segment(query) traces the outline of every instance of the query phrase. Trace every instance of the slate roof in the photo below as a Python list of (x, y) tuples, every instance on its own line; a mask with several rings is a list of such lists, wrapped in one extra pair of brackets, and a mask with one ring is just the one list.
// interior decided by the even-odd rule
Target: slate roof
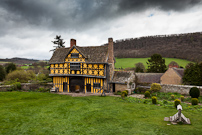
[(161, 76), (165, 73), (135, 73), (137, 78), (137, 82), (140, 83), (160, 83), (160, 80)]
[(127, 82), (129, 77), (134, 73), (131, 71), (114, 71), (114, 75), (112, 81), (114, 83), (124, 83), (124, 85), (126, 81)]
[[(75, 48), (82, 54), (86, 57), (85, 61), (88, 63), (105, 63), (107, 62), (108, 52), (108, 45), (104, 45), (100, 46), (86, 47), (72, 46)], [(53, 63), (64, 63), (64, 60), (65, 58), (68, 54), (71, 49), (72, 48), (60, 48), (56, 50), (53, 54), (49, 62), (50, 64)]]
[(184, 69), (182, 68), (173, 68), (174, 71), (179, 75), (181, 76), (179, 77), (183, 77), (184, 73)]

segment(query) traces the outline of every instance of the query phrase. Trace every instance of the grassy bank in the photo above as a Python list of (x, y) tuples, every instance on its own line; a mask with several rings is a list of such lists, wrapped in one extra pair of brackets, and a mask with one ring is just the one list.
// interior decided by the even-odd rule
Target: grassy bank
[(87, 97), (72, 97), (64, 95), (59, 95), (48, 93), (20, 92), (0, 92), (0, 134), (5, 135), (12, 134), (16, 135), (23, 134), (68, 134), (105, 134), (103, 135), (144, 134), (154, 135), (159, 134), (172, 134), (179, 135), (202, 134), (202, 120), (200, 111), (187, 110), (181, 113), (190, 118), (192, 125), (167, 125), (169, 122), (162, 121), (166, 117), (173, 115), (177, 112), (174, 107), (168, 108), (161, 106), (138, 103), (131, 103), (116, 97), (99, 97), (95, 96)]
[[(121, 68), (134, 67), (135, 65), (135, 63), (139, 63), (139, 62), (143, 63), (146, 68), (147, 68), (147, 66), (146, 62), (147, 62), (149, 58), (116, 58), (116, 59), (115, 67), (117, 68), (119, 68), (123, 67)], [(185, 67), (187, 64), (191, 62), (191, 61), (181, 59), (171, 58), (164, 58), (165, 60), (165, 64), (167, 65), (172, 61), (174, 61), (178, 63), (179, 65), (180, 66)]]

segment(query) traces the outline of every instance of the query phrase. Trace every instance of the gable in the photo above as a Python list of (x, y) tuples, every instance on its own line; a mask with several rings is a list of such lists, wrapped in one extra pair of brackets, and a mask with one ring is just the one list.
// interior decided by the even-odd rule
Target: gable
[(74, 47), (71, 49), (70, 50), (65, 59), (65, 62), (85, 62), (85, 57), (81, 54), (79, 50)]

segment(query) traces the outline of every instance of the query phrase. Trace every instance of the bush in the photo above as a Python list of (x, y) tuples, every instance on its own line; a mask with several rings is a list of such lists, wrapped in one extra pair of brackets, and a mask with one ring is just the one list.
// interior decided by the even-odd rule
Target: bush
[(177, 105), (181, 104), (181, 101), (179, 99), (175, 99), (174, 101), (174, 105), (177, 109)]
[(157, 104), (157, 97), (153, 96), (152, 98), (152, 102), (153, 104)]
[(0, 81), (3, 81), (5, 79), (6, 73), (6, 72), (3, 66), (1, 64), (0, 66)]
[(172, 93), (171, 98), (171, 99), (175, 99), (175, 97)]
[(199, 102), (197, 98), (192, 98), (191, 101), (192, 105), (198, 105), (198, 101)]
[(156, 83), (152, 83), (151, 88), (150, 87), (151, 91), (157, 92), (161, 90), (162, 88), (160, 84)]
[(36, 90), (39, 92), (49, 92), (50, 90), (51, 89), (46, 89), (42, 87), (41, 87)]
[(127, 92), (126, 91), (122, 91), (121, 96), (123, 100), (125, 97), (127, 97)]
[(150, 97), (150, 92), (148, 91), (146, 91), (144, 95), (146, 96), (144, 97)]
[(21, 89), (21, 83), (19, 82), (15, 82), (9, 86), (11, 87), (7, 89), (9, 90), (8, 91), (22, 90)]
[(184, 101), (184, 96), (179, 97), (181, 98), (181, 101)]
[(125, 90), (127, 94), (128, 96), (128, 90)]
[(168, 101), (167, 100), (163, 100), (163, 104), (168, 104)]
[(30, 80), (35, 78), (35, 74), (31, 71), (27, 71), (27, 72), (23, 70), (16, 70), (8, 74), (5, 81), (8, 82), (6, 81), (10, 82), (8, 81), (13, 81), (17, 79), (19, 83), (20, 82), (23, 83), (27, 83), (29, 79)]
[(198, 98), (200, 95), (200, 90), (196, 87), (192, 87), (189, 92), (189, 95), (193, 98)]
[(116, 93), (117, 95), (121, 95), (121, 91), (117, 91)]

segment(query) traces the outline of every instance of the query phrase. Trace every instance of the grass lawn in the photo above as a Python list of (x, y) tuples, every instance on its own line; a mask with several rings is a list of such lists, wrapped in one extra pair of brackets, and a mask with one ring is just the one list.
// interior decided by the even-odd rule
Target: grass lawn
[[(135, 65), (135, 63), (139, 63), (140, 62), (144, 64), (145, 68), (147, 68), (147, 66), (146, 62), (147, 62), (149, 58), (116, 58), (115, 68), (116, 66), (116, 68), (120, 68), (123, 67), (121, 68), (134, 67)], [(185, 67), (187, 64), (191, 62), (191, 61), (181, 59), (171, 58), (164, 58), (165, 60), (165, 64), (167, 65), (172, 61), (173, 61), (177, 62), (179, 66)]]
[(169, 107), (138, 103), (134, 102), (134, 103), (129, 102), (118, 97), (100, 97), (96, 96), (84, 97), (72, 97), (64, 95), (59, 95), (48, 93), (24, 92), (0, 92), (0, 135), (16, 135), (45, 134), (49, 135), (56, 134), (66, 134), (71, 135), (75, 134), (116, 135), (148, 134), (149, 135), (163, 134), (170, 135), (198, 135), (202, 134), (202, 122), (201, 111), (195, 110), (183, 110), (182, 113), (191, 120), (192, 125), (166, 125), (170, 122), (163, 121), (164, 117), (172, 116), (178, 111), (173, 107)]

